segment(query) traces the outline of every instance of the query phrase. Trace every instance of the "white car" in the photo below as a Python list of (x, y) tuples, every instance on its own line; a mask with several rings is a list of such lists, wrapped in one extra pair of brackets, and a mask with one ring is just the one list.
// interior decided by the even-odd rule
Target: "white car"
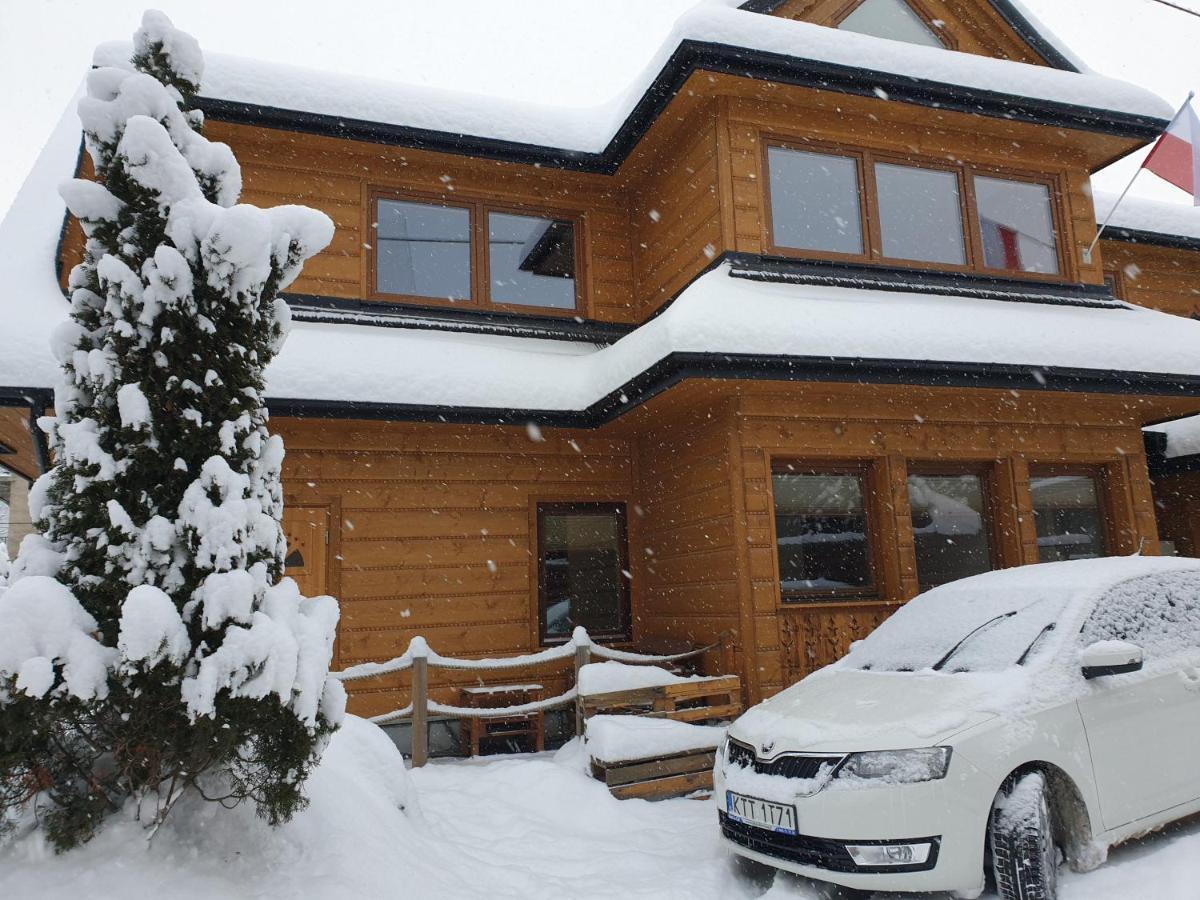
[(1004, 900), (1052, 900), (1061, 860), (1080, 871), (1102, 863), (1109, 846), (1200, 810), (1200, 560), (1129, 557), (1052, 563), (993, 572), (941, 586), (916, 597), (840, 660), (750, 710), (733, 724), (716, 760), (715, 794), (724, 841), (739, 855), (765, 864), (862, 891), (951, 891), (970, 898), (982, 892), (988, 866)]

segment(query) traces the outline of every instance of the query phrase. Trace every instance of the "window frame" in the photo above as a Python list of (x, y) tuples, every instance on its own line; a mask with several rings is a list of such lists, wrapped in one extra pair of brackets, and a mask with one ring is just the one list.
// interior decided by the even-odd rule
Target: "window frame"
[[(874, 460), (810, 460), (781, 457), (771, 460), (770, 522), (776, 586), (782, 606), (822, 605), (844, 603), (855, 603), (885, 600), (884, 572), (881, 562), (884, 558), (878, 506), (878, 470)], [(871, 579), (871, 585), (865, 588), (815, 589), (784, 589), (779, 556), (778, 514), (775, 502), (774, 475), (854, 475), (860, 480), (866, 524), (866, 542), (867, 566)]]
[[(906, 462), (905, 481), (905, 490), (908, 494), (908, 478), (915, 475), (929, 477), (964, 475), (975, 475), (980, 479), (982, 502), (988, 542), (989, 571), (996, 571), (1004, 566), (1001, 549), (1003, 534), (998, 514), (999, 507), (995, 500), (995, 466), (986, 462), (924, 460)], [(922, 582), (919, 561), (916, 556), (916, 548), (914, 535), (913, 552), (914, 571), (919, 590), (923, 592), (935, 586)], [(912, 519), (912, 501), (908, 496), (909, 523)]]
[[(957, 39), (943, 27), (939, 27), (934, 23), (939, 19), (927, 11), (921, 3), (916, 0), (901, 0), (926, 26), (932, 35), (942, 44), (944, 49), (957, 50), (959, 45)], [(842, 23), (861, 6), (865, 4), (868, 0), (851, 0), (831, 16), (830, 27), (835, 28), (840, 28)]]
[(545, 598), (546, 578), (545, 555), (543, 551), (542, 539), (544, 532), (543, 521), (545, 515), (582, 514), (600, 512), (615, 513), (619, 526), (618, 533), (621, 594), (619, 612), (622, 630), (588, 634), (594, 639), (620, 643), (632, 641), (632, 600), (631, 579), (623, 574), (630, 571), (629, 539), (630, 533), (627, 503), (622, 500), (605, 501), (601, 500), (574, 501), (532, 500), (535, 531), (533, 537), (534, 556), (537, 575), (536, 580), (537, 627), (539, 644), (543, 646), (561, 644), (570, 639), (570, 635), (548, 635)]
[(1037, 543), (1036, 526), (1036, 505), (1033, 501), (1033, 479), (1038, 478), (1065, 476), (1085, 476), (1091, 478), (1096, 486), (1097, 500), (1100, 516), (1100, 558), (1106, 558), (1114, 555), (1117, 551), (1114, 537), (1117, 529), (1107, 466), (1103, 464), (1047, 463), (1033, 462), (1029, 466), (1030, 513), (1034, 530), (1034, 546), (1038, 555), (1038, 562), (1042, 561), (1041, 546)]
[[(371, 236), (367, 254), (367, 299), (428, 307), (573, 318), (585, 314), (585, 268), (584, 235), (585, 213), (549, 206), (490, 200), (482, 197), (456, 196), (448, 197), (437, 193), (395, 188), (371, 187), (368, 193), (368, 232)], [(381, 291), (378, 286), (378, 210), (380, 200), (416, 203), (469, 210), (471, 298), (461, 301)], [(574, 306), (564, 308), (492, 301), (488, 236), (489, 216), (491, 212), (571, 222), (573, 228), (575, 273), (574, 280)]]
[[(826, 260), (857, 264), (950, 273), (981, 274), (1008, 279), (1056, 283), (1077, 280), (1073, 258), (1067, 251), (1068, 235), (1063, 207), (1063, 193), (1060, 174), (1040, 173), (976, 163), (959, 163), (931, 158), (907, 156), (898, 152), (810, 139), (764, 131), (759, 134), (760, 196), (763, 212), (760, 217), (762, 245), (768, 255), (807, 260)], [(776, 243), (772, 200), (769, 156), (771, 148), (849, 158), (855, 160), (859, 181), (859, 210), (864, 253), (844, 253), (788, 247)], [(957, 177), (965, 264), (960, 265), (884, 256), (878, 187), (875, 168), (878, 163), (954, 173)], [(985, 266), (974, 180), (976, 176), (1038, 184), (1047, 187), (1058, 267), (1057, 273), (1024, 272)]]

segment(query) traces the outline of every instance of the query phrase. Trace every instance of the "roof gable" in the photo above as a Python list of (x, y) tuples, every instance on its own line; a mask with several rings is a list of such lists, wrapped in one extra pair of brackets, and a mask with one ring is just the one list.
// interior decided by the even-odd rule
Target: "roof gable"
[[(1078, 72), (1081, 68), (1057, 38), (1012, 0), (904, 0), (912, 11), (948, 48), (978, 55), (1048, 66)], [(744, 9), (836, 28), (848, 18), (857, 14), (868, 0), (750, 0), (740, 6)]]

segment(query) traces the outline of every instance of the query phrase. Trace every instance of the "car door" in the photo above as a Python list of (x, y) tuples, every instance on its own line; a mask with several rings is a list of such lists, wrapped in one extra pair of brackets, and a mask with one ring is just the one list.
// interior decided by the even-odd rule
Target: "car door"
[(1108, 830), (1157, 814), (1200, 797), (1200, 763), (1196, 754), (1200, 743), (1200, 580), (1194, 572), (1176, 572), (1136, 579), (1119, 586), (1100, 600), (1080, 633), (1080, 648), (1101, 640), (1123, 640), (1139, 645), (1145, 654), (1143, 671), (1091, 679), (1079, 705), (1088, 741), (1104, 825)]

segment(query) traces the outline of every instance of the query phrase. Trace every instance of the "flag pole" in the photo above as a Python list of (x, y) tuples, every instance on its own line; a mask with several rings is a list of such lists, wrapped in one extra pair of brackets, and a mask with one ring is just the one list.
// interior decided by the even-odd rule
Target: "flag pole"
[[(1085, 264), (1090, 264), (1092, 260), (1092, 254), (1102, 235), (1110, 223), (1117, 208), (1128, 194), (1138, 176), (1145, 167), (1145, 159), (1110, 209), (1090, 245), (1083, 253), (1083, 260)], [(1195, 96), (1195, 91), (1190, 91), (1187, 97), (1168, 124), (1163, 133), (1167, 133), (1183, 113)]]

